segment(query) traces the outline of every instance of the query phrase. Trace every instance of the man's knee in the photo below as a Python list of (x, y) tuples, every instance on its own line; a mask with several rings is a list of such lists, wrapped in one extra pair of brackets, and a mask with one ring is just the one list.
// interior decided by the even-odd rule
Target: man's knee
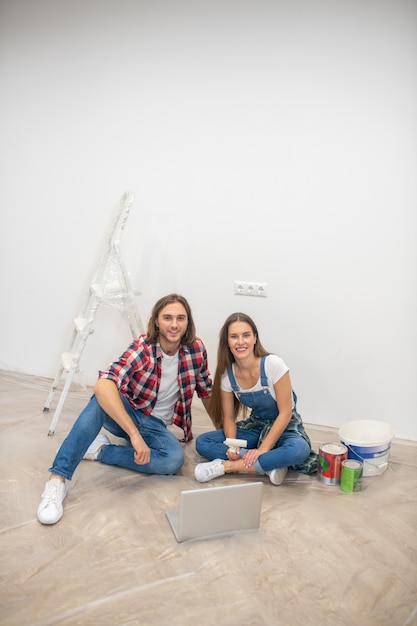
[(164, 474), (170, 475), (175, 474), (181, 469), (184, 464), (184, 453), (181, 447), (180, 448), (171, 453), (167, 458), (165, 462)]

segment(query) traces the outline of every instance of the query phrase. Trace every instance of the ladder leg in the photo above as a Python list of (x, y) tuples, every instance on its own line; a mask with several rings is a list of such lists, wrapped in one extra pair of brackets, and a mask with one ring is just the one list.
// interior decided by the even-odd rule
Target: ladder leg
[[(64, 370), (64, 366), (61, 358), (61, 364), (56, 375), (44, 406), (43, 412), (49, 412), (50, 407), (53, 400), (54, 395), (57, 389), (61, 379)], [(69, 346), (69, 351), (71, 351), (74, 345), (77, 335), (77, 331), (74, 329), (72, 333), (71, 340)]]
[(61, 415), (62, 408), (66, 399), (66, 398), (77, 368), (73, 366), (68, 373), (66, 381), (59, 400), (58, 405), (55, 410), (55, 412), (50, 425), (48, 435), (49, 437), (55, 433), (55, 429), (59, 419)]
[[(54, 380), (43, 409), (43, 412), (49, 412), (55, 393), (58, 387), (61, 380), (62, 375), (65, 368), (63, 364), (61, 358), (61, 365), (59, 368)], [(78, 335), (78, 331), (74, 326), (70, 341), (67, 350), (67, 352), (71, 353), (76, 342)], [(87, 311), (92, 297), (90, 290), (86, 295), (85, 302), (80, 315), (81, 318), (85, 317)]]
[(68, 373), (66, 381), (62, 392), (59, 401), (49, 428), (48, 436), (54, 435), (55, 429), (57, 424), (67, 395), (77, 368), (78, 367), (73, 367)]
[(77, 353), (73, 357), (72, 365), (68, 372), (67, 378), (56, 410), (49, 429), (48, 436), (52, 436), (53, 435), (60, 416), (61, 411), (75, 374), (78, 369), (78, 366), (94, 321), (98, 305), (98, 300), (94, 299), (90, 312), (88, 321), (81, 335)]
[(54, 380), (43, 409), (43, 412), (49, 412), (50, 407), (53, 400), (53, 398), (58, 386), (64, 369), (63, 365), (61, 365), (58, 370), (58, 371)]
[(135, 305), (133, 298), (133, 292), (132, 295), (128, 294), (123, 297), (123, 306), (120, 312), (124, 318), (130, 329), (133, 339), (137, 338), (144, 331), (143, 324), (138, 311)]

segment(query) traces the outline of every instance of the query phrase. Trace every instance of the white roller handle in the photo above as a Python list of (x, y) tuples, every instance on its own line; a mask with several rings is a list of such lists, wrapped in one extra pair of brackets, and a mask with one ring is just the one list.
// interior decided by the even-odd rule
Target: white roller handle
[(224, 442), (224, 444), (228, 446), (231, 451), (231, 452), (235, 453), (236, 452), (238, 447), (247, 448), (247, 440), (230, 438), (226, 438)]

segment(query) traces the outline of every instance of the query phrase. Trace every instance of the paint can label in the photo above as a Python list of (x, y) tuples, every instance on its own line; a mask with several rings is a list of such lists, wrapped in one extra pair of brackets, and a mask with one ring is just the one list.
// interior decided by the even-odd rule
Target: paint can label
[(341, 474), (340, 487), (342, 491), (353, 493), (361, 490), (361, 481), (363, 469), (362, 463), (355, 460), (349, 459), (342, 462)]
[(336, 485), (340, 484), (342, 462), (348, 458), (348, 450), (345, 445), (336, 443), (327, 443), (319, 448), (318, 463), (318, 476), (321, 482), (332, 485)]

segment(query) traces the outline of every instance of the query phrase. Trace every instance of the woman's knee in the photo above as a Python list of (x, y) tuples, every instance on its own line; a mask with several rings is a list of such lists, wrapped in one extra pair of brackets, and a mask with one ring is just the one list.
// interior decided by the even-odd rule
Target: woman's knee
[(195, 447), (197, 452), (200, 453), (204, 446), (205, 436), (205, 434), (198, 435), (195, 441)]
[(295, 443), (293, 450), (294, 450), (294, 465), (304, 462), (308, 457), (310, 453), (311, 449), (307, 442), (304, 438), (300, 437)]
[(215, 446), (223, 442), (225, 436), (219, 436), (217, 431), (212, 432), (208, 432), (200, 434), (196, 439), (195, 442), (196, 451), (203, 456), (205, 456), (205, 452), (213, 446)]

